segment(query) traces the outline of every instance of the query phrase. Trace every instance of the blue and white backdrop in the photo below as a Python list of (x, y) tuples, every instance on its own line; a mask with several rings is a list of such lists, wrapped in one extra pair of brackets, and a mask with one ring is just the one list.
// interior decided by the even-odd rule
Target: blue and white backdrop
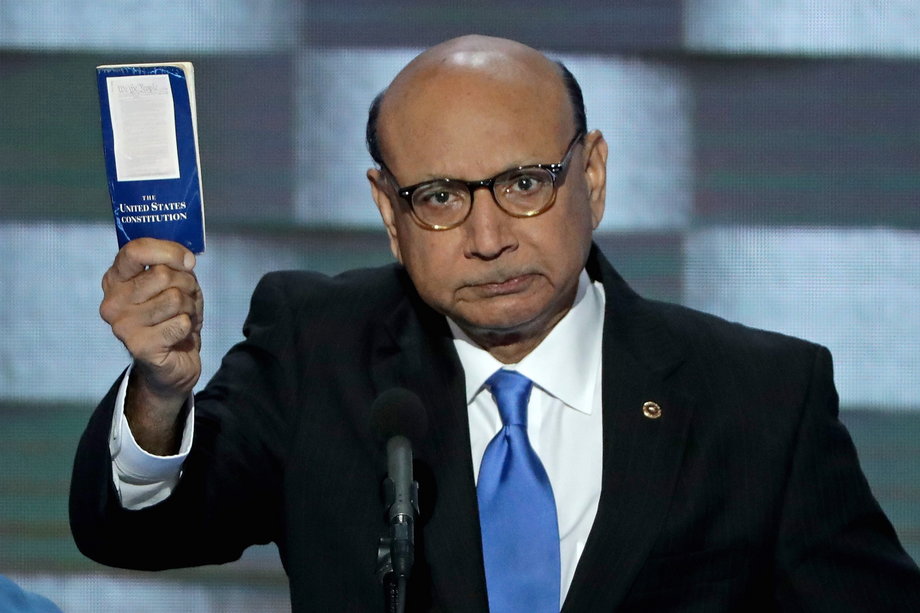
[(920, 0), (685, 0), (450, 2), (398, 0), (228, 0), (182, 1), (0, 0), (0, 399), (0, 571), (57, 601), (67, 611), (288, 611), (285, 580), (273, 547), (258, 548), (228, 567), (141, 574), (107, 569), (82, 558), (70, 540), (65, 510), (70, 464), (81, 426), (128, 358), (97, 316), (100, 277), (116, 251), (103, 170), (94, 71), (96, 64), (189, 59), (195, 63), (209, 245), (198, 270), (207, 299), (204, 351), (206, 378), (239, 335), (250, 292), (264, 271), (299, 266), (329, 272), (389, 261), (390, 255), (363, 177), (370, 161), (362, 142), (367, 105), (400, 67), (426, 45), (471, 31), (515, 38), (563, 59), (584, 86), (590, 126), (603, 130), (610, 145), (608, 205), (597, 241), (639, 292), (826, 344), (834, 353), (843, 419), (850, 427), (874, 490), (914, 558), (920, 557), (920, 104)]

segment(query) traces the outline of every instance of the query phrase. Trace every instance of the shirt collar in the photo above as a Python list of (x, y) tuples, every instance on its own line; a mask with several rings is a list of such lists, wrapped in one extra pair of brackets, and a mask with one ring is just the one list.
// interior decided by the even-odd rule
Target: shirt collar
[(541, 343), (515, 365), (502, 364), (473, 341), (448, 317), (448, 323), (454, 337), (454, 344), (464, 371), (468, 404), (482, 390), (487, 379), (497, 370), (503, 367), (515, 370), (531, 379), (536, 385), (568, 406), (585, 414), (591, 414), (601, 355), (604, 308), (604, 293), (602, 287), (591, 282), (585, 270), (580, 273), (576, 297), (572, 307)]

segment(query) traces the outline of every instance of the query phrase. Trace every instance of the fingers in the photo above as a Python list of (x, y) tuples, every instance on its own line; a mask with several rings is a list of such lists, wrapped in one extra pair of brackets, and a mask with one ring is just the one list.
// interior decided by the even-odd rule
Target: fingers
[(164, 265), (176, 271), (189, 272), (194, 268), (196, 259), (194, 255), (185, 247), (175, 242), (148, 238), (140, 238), (128, 242), (118, 253), (110, 270), (114, 281), (124, 281), (134, 277), (149, 267), (157, 265)]
[[(203, 325), (203, 317), (204, 305), (203, 294), (200, 289), (194, 294), (194, 311), (197, 317), (193, 319), (193, 333), (199, 336)], [(199, 337), (199, 341), (197, 349), (200, 349), (200, 336)]]
[[(141, 238), (128, 242), (118, 253), (112, 265), (103, 276), (102, 287), (108, 298), (113, 292), (123, 296), (128, 290), (120, 285), (127, 281), (132, 283), (131, 293), (127, 298), (131, 303), (139, 304), (156, 295), (168, 287), (175, 286), (190, 292), (197, 291), (197, 282), (194, 278), (193, 270), (196, 262), (195, 256), (183, 246), (175, 242), (148, 238)], [(183, 278), (177, 277), (173, 273), (190, 275)]]
[[(203, 321), (203, 295), (192, 268), (195, 263), (193, 254), (177, 243), (152, 239), (137, 239), (124, 246), (103, 278), (104, 297), (100, 307), (100, 315), (110, 325), (115, 336), (123, 342), (135, 358), (157, 354), (200, 332)], [(198, 341), (192, 341), (190, 348), (194, 348)]]
[(139, 371), (144, 370), (145, 389), (150, 393), (145, 398), (169, 399), (171, 408), (174, 399), (184, 397), (192, 388), (200, 375), (200, 335), (203, 319), (203, 294), (194, 273), (195, 256), (184, 247), (174, 242), (143, 238), (129, 242), (121, 249), (102, 280), (104, 294), (99, 313), (131, 354)]
[(150, 310), (146, 319), (138, 320), (145, 325), (152, 325), (183, 311), (198, 319), (203, 311), (203, 299), (201, 290), (194, 273), (177, 272), (164, 265), (156, 265), (125, 281), (115, 281), (111, 268), (103, 278), (104, 299), (100, 307), (100, 313), (105, 321), (110, 324), (130, 313), (138, 306), (142, 310)]
[[(163, 264), (153, 265), (134, 276), (123, 281), (113, 282), (116, 272), (109, 280), (109, 285), (130, 304), (140, 304), (148, 301), (170, 288), (174, 288), (191, 296), (200, 291), (196, 276), (191, 272), (179, 272)], [(104, 290), (106, 284), (104, 280)]]
[[(114, 332), (120, 338), (127, 335), (134, 328), (155, 326), (179, 315), (186, 315), (191, 323), (191, 332), (200, 324), (200, 316), (196, 297), (175, 287), (170, 287), (145, 302), (121, 307), (110, 322)], [(110, 313), (103, 312), (104, 318)]]
[(167, 356), (169, 348), (179, 351), (198, 351), (200, 347), (200, 335), (193, 331), (194, 326), (188, 314), (182, 313), (152, 326), (137, 327), (131, 329), (132, 333), (121, 340), (135, 359), (141, 362), (157, 362), (157, 356)]

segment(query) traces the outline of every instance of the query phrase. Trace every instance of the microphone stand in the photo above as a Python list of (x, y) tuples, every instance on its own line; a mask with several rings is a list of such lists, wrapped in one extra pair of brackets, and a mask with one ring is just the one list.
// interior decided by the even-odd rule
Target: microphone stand
[[(386, 602), (387, 613), (403, 613), (405, 609), (407, 581), (414, 561), (414, 521), (418, 514), (418, 483), (413, 479), (410, 486), (402, 491), (390, 475), (383, 482), (386, 514), (388, 521), (388, 535), (381, 537), (378, 544), (377, 566), (376, 571), (377, 578), (384, 586)], [(399, 474), (401, 483), (405, 483), (405, 466), (409, 471), (408, 479), (411, 479), (411, 447), (403, 436), (394, 436), (387, 443), (388, 458), (391, 468), (389, 475)], [(398, 467), (394, 465), (400, 460), (404, 462)]]

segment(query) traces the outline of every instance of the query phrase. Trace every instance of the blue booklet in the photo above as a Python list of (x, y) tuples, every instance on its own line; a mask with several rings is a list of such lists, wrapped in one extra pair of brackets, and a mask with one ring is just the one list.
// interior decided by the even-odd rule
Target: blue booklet
[(198, 141), (193, 66), (188, 61), (175, 63), (97, 66), (97, 80), (100, 103), (104, 157), (119, 248), (134, 238), (150, 237), (178, 242), (197, 254), (205, 250), (205, 232)]

